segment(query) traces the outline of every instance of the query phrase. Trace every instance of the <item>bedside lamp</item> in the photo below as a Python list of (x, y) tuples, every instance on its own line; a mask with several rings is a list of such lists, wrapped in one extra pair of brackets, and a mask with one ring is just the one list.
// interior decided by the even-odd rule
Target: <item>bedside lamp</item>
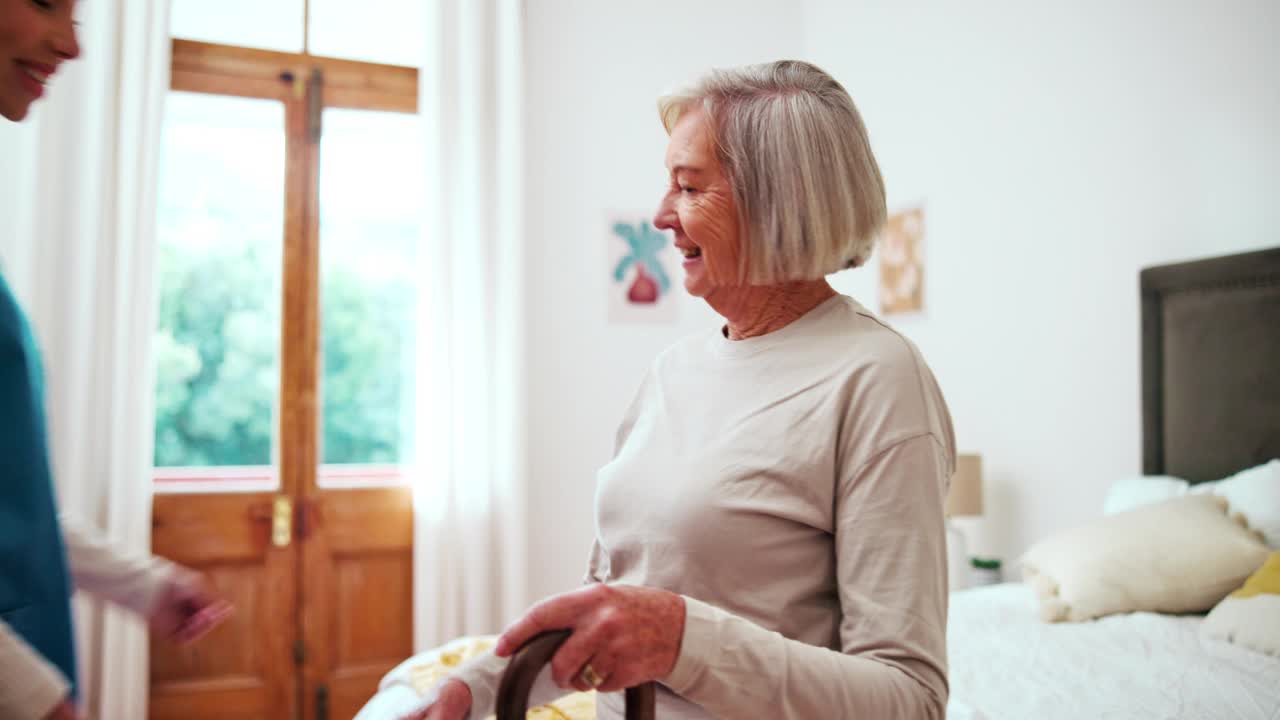
[(963, 589), (969, 585), (968, 552), (964, 535), (951, 520), (952, 517), (967, 516), (981, 516), (983, 509), (982, 476), (982, 456), (975, 454), (961, 454), (957, 456), (956, 471), (952, 478), (945, 506), (950, 586), (952, 590)]

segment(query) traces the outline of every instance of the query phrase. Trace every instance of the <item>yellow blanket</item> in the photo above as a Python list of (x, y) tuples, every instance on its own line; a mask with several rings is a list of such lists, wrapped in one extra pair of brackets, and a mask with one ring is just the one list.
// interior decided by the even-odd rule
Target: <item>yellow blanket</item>
[[(411, 667), (409, 673), (411, 684), (420, 695), (425, 693), (439, 681), (450, 674), (455, 667), (472, 657), (488, 650), (495, 644), (495, 638), (478, 638), (463, 645), (440, 653), (437, 658)], [(595, 692), (579, 692), (567, 696), (553, 703), (529, 709), (526, 720), (595, 720)]]

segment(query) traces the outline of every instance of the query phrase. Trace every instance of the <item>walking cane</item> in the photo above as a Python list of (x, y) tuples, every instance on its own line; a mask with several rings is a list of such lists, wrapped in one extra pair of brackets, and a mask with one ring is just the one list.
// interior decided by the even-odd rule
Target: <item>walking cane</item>
[[(559, 647), (571, 635), (569, 630), (543, 632), (528, 641), (514, 654), (500, 682), (496, 702), (496, 720), (525, 720), (528, 707), (529, 695), (535, 679), (541, 670), (552, 658)], [(626, 689), (626, 720), (655, 720), (655, 688), (653, 682)]]

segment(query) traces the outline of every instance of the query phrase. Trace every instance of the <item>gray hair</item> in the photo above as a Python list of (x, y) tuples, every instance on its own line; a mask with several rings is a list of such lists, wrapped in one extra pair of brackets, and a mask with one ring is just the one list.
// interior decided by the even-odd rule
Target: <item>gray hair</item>
[(701, 108), (709, 120), (717, 149), (734, 193), (743, 240), (741, 281), (753, 285), (817, 279), (845, 268), (860, 266), (868, 260), (886, 217), (884, 183), (861, 118), (847, 91), (833, 78), (815, 65), (799, 61), (777, 62), (712, 71), (689, 88), (658, 99), (659, 115), (669, 134), (684, 113)]

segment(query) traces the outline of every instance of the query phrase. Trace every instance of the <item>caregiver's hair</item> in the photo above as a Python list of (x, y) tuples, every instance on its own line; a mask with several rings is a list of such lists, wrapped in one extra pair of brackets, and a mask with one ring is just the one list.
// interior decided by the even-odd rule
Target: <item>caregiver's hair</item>
[(733, 192), (740, 223), (743, 248), (739, 280), (750, 285), (817, 279), (845, 268), (863, 265), (869, 258), (886, 217), (884, 184), (861, 118), (849, 94), (836, 80), (815, 65), (797, 60), (712, 70), (689, 88), (658, 99), (660, 118), (669, 134), (685, 112), (703, 109)]

